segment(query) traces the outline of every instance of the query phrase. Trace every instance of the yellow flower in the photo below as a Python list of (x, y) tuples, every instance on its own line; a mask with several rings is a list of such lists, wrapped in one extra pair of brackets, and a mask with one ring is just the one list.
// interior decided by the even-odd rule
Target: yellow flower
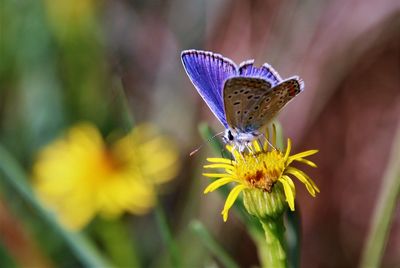
[[(277, 149), (275, 139), (276, 135), (276, 131), (274, 126), (272, 144), (274, 148), (270, 148), (268, 141), (263, 142), (255, 141), (248, 147), (249, 151), (244, 152), (240, 152), (235, 148), (231, 146), (226, 146), (233, 156), (233, 160), (225, 158), (208, 158), (207, 161), (213, 164), (204, 165), (204, 168), (211, 169), (223, 169), (223, 173), (203, 173), (205, 177), (218, 178), (204, 190), (205, 194), (213, 191), (224, 185), (233, 182), (237, 184), (230, 192), (225, 203), (222, 213), (225, 222), (228, 217), (228, 212), (241, 192), (248, 189), (259, 189), (263, 196), (267, 193), (271, 194), (273, 190), (280, 193), (282, 186), (286, 201), (292, 211), (294, 210), (295, 188), (294, 184), (290, 176), (293, 176), (300, 180), (306, 187), (309, 193), (314, 197), (319, 190), (313, 181), (302, 171), (290, 165), (295, 161), (300, 162), (316, 168), (316, 164), (304, 158), (319, 152), (316, 150), (311, 150), (300, 153), (294, 155), (290, 155), (291, 147), (291, 140), (288, 139), (285, 153)], [(268, 131), (265, 138), (269, 139)]]
[(92, 124), (84, 123), (70, 129), (65, 136), (48, 145), (39, 154), (37, 161), (33, 167), (33, 173), (35, 184), (35, 189), (40, 199), (57, 214), (61, 222), (71, 229), (77, 230), (85, 226), (98, 213), (106, 217), (115, 217), (124, 212), (129, 212), (135, 214), (143, 214), (149, 211), (154, 205), (156, 201), (156, 185), (168, 181), (174, 177), (179, 169), (177, 163), (178, 157), (177, 152), (168, 139), (158, 135), (154, 127), (147, 125), (136, 126), (131, 133), (110, 145), (106, 144), (98, 130)]

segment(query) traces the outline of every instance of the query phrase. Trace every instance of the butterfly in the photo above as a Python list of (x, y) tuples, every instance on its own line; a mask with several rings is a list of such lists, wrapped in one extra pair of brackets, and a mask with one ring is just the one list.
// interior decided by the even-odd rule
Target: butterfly
[(262, 136), (262, 128), (266, 126), (279, 112), (286, 104), (304, 89), (304, 83), (297, 75), (283, 80), (280, 76), (270, 65), (266, 63), (259, 67), (254, 66), (254, 60), (248, 60), (243, 62), (238, 66), (231, 60), (219, 54), (211, 52), (191, 49), (183, 51), (181, 54), (182, 63), (187, 74), (200, 95), (215, 115), (225, 128), (224, 141), (234, 145), (242, 151), (248, 144)]

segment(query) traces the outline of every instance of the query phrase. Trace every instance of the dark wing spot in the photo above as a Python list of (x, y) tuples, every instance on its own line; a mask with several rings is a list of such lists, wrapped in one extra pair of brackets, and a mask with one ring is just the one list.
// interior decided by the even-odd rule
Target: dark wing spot
[(253, 118), (253, 116), (251, 116), (250, 115), (249, 120), (252, 120)]
[(239, 101), (237, 101), (232, 104), (234, 105), (238, 105), (242, 102)]
[(244, 91), (244, 89), (242, 89), (241, 88), (240, 93), (243, 93)]
[(258, 110), (259, 108), (258, 104), (257, 106), (254, 107), (254, 110)]
[(254, 95), (250, 95), (247, 97), (249, 100), (253, 98)]
[(234, 93), (235, 95), (239, 93), (238, 91), (234, 91)]
[(231, 99), (232, 97), (232, 95), (228, 95), (228, 98)]
[(243, 93), (246, 94), (247, 94), (251, 91), (248, 90)]
[(236, 112), (238, 115), (242, 113), (241, 112), (240, 110)]

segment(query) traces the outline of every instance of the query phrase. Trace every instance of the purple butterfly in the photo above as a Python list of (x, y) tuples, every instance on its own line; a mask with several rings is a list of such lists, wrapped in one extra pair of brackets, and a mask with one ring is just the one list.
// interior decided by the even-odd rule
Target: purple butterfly
[(201, 96), (214, 114), (225, 127), (224, 141), (237, 146), (241, 151), (245, 148), (247, 144), (258, 138), (262, 135), (261, 128), (267, 125), (289, 101), (303, 90), (304, 84), (302, 80), (296, 76), (283, 80), (279, 75), (267, 62), (260, 67), (253, 66), (254, 60), (250, 60), (243, 62), (238, 66), (231, 60), (220, 55), (211, 52), (195, 50), (187, 50), (182, 52), (181, 56), (184, 67), (187, 74)]

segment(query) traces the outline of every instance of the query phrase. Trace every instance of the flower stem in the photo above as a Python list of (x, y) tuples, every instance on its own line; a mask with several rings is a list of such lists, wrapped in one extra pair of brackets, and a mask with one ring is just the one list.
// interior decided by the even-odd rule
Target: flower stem
[(259, 253), (262, 263), (262, 267), (272, 267), (277, 268), (284, 267), (288, 267), (287, 263), (286, 248), (285, 238), (284, 233), (285, 233), (285, 229), (283, 221), (283, 217), (282, 216), (278, 218), (266, 218), (260, 219), (263, 228), (265, 233), (265, 238), (264, 245), (259, 244)]

